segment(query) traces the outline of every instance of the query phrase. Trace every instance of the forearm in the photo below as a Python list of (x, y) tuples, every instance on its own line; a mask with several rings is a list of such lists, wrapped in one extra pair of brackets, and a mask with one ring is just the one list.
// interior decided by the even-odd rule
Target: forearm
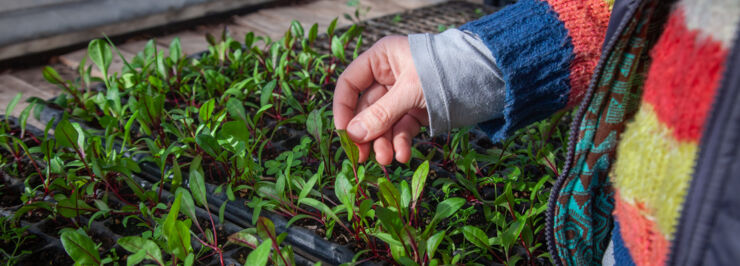
[[(600, 56), (600, 50), (608, 23), (609, 7), (600, 0), (571, 1), (567, 0), (522, 0), (517, 3), (490, 15), (464, 25), (460, 29), (470, 36), (480, 36), (478, 41), (455, 41), (449, 34), (409, 36), (415, 63), (419, 73), (427, 101), (433, 133), (437, 134), (450, 128), (480, 122), (481, 128), (489, 134), (494, 141), (502, 140), (520, 128), (550, 115), (555, 112), (575, 105), (580, 101)], [(480, 45), (485, 45), (487, 52), (481, 50)], [(462, 114), (463, 119), (458, 118), (456, 114)], [(437, 40), (446, 40), (447, 44)]]

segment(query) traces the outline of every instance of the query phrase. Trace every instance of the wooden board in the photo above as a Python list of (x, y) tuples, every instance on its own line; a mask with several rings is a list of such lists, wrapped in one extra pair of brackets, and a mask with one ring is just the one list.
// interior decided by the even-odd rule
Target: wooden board
[[(75, 70), (86, 56), (85, 65), (86, 68), (92, 66), (91, 76), (96, 77), (103, 77), (102, 73), (98, 68), (87, 55), (87, 49), (75, 51), (61, 56), (59, 58), (62, 63)], [(119, 74), (124, 65), (123, 61), (117, 52), (113, 51), (113, 55), (111, 64), (108, 71), (110, 74), (118, 72)], [(127, 60), (129, 60), (134, 57), (134, 54), (125, 51), (119, 50), (122, 56)]]
[[(220, 0), (216, 1), (204, 1), (200, 4), (191, 5), (181, 8), (169, 10), (143, 17), (132, 19), (111, 24), (107, 24), (73, 32), (66, 32), (51, 36), (46, 36), (32, 40), (9, 44), (0, 48), (0, 60), (11, 58), (28, 54), (40, 52), (62, 47), (83, 43), (95, 38), (99, 38), (104, 34), (110, 36), (114, 36), (154, 27), (201, 17), (211, 14), (252, 7), (256, 7), (277, 0)], [(95, 3), (104, 1), (73, 1), (76, 2), (88, 2)], [(60, 2), (63, 0), (58, 0), (54, 2)]]
[[(0, 77), (0, 113), (5, 113), (7, 106), (19, 92), (23, 94), (20, 102), (14, 108), (10, 115), (18, 117), (23, 110), (30, 104), (25, 101), (31, 97), (37, 97), (43, 99), (48, 99), (56, 95), (58, 93), (43, 91), (33, 86), (14, 76), (7, 74), (2, 74)], [(28, 123), (39, 128), (43, 129), (43, 125), (35, 119), (27, 119)]]
[[(145, 47), (149, 40), (145, 39), (143, 40), (139, 40), (129, 41), (123, 44), (117, 45), (118, 49), (119, 49), (128, 53), (135, 55), (144, 50)], [(157, 46), (157, 50), (160, 51), (165, 51), (165, 53), (168, 53), (168, 46), (166, 45), (162, 45), (155, 40), (155, 45)]]
[[(52, 95), (58, 95), (63, 89), (55, 85), (50, 83), (43, 78), (43, 68), (46, 66), (40, 66), (32, 68), (19, 70), (12, 70), (7, 73), (12, 76), (39, 90)], [(58, 64), (49, 65), (66, 81), (71, 81), (76, 79), (78, 75), (74, 70), (62, 64), (56, 63)]]
[(246, 16), (236, 17), (234, 19), (235, 24), (250, 28), (255, 28), (260, 29), (268, 36), (274, 39), (282, 37), (284, 33), (288, 28), (290, 20), (286, 21), (288, 26), (281, 26), (285, 20), (281, 21), (277, 19), (267, 15), (258, 13)]

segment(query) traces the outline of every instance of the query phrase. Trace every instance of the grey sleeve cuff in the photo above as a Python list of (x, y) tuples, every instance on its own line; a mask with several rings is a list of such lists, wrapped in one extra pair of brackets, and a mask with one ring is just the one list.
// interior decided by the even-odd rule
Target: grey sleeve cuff
[(457, 29), (451, 29), (439, 34), (413, 34), (408, 36), (412, 56), (423, 90), (429, 117), (431, 135), (445, 134), (453, 128), (471, 125), (496, 118), (502, 117), (505, 97), (505, 84), (491, 52), (477, 35), (467, 31), (463, 32)]

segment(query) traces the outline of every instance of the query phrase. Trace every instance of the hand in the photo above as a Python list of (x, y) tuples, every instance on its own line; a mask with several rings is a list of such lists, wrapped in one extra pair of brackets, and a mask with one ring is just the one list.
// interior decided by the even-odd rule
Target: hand
[(376, 155), (376, 162), (386, 165), (391, 163), (395, 154), (396, 161), (407, 163), (411, 156), (411, 142), (413, 137), (418, 134), (422, 125), (428, 125), (428, 116), (422, 88), (412, 58), (407, 37), (403, 36), (392, 36), (383, 38), (352, 62), (339, 78), (334, 95), (333, 110), (336, 129), (345, 129), (352, 140), (359, 144), (360, 161), (364, 161), (369, 157), (371, 141)]

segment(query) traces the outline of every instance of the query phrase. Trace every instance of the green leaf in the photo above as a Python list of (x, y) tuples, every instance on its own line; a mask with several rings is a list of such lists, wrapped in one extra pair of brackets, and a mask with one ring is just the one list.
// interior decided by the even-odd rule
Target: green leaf
[(45, 80), (52, 84), (60, 84), (64, 82), (64, 81), (55, 69), (49, 66), (47, 66), (43, 68), (42, 74)]
[(339, 218), (328, 206), (321, 202), (315, 199), (311, 198), (304, 198), (298, 201), (299, 204), (305, 204), (310, 206), (321, 211), (326, 215), (333, 219), (338, 223), (341, 223), (341, 220)]
[(255, 37), (253, 32), (250, 32), (245, 35), (245, 40), (244, 44), (247, 49), (249, 51), (254, 43)]
[(403, 210), (397, 209), (401, 207), (400, 202), (400, 193), (393, 183), (383, 178), (378, 180), (378, 186), (380, 193), (381, 199), (385, 206), (385, 207), (389, 207), (396, 208), (399, 212)]
[(355, 59), (359, 56), (360, 52), (361, 47), (362, 49), (363, 41), (363, 37), (364, 36), (360, 35), (357, 40), (354, 51), (353, 52), (353, 59)]
[(351, 140), (345, 130), (337, 130), (338, 135), (339, 133), (341, 145), (345, 152), (345, 153), (355, 169), (356, 170), (359, 159), (359, 149), (357, 145)]
[(77, 145), (77, 142), (80, 137), (78, 131), (73, 124), (66, 119), (62, 119), (57, 125), (55, 129), (56, 138), (56, 148), (65, 147), (76, 149), (79, 149), (80, 146)]
[(161, 265), (164, 265), (160, 248), (154, 241), (140, 237), (136, 236), (129, 236), (121, 238), (117, 241), (119, 245), (128, 251), (134, 253), (127, 257), (127, 265), (129, 266), (138, 264), (142, 261), (146, 259), (154, 261)]
[(272, 245), (272, 239), (267, 239), (261, 243), (258, 247), (249, 254), (246, 261), (244, 265), (249, 265), (262, 266), (266, 265), (269, 257)]
[(310, 27), (308, 38), (309, 43), (313, 44), (318, 34), (318, 24), (316, 23), (315, 22), (311, 28)]
[(85, 214), (93, 210), (93, 207), (89, 205), (82, 200), (77, 199), (77, 193), (73, 193), (69, 198), (60, 196), (54, 198), (57, 199), (57, 209), (58, 213), (64, 217), (70, 218)]
[(332, 53), (335, 57), (340, 59), (343, 63), (346, 61), (344, 45), (342, 41), (339, 37), (335, 36), (333, 36), (331, 43), (331, 49)]
[(525, 224), (519, 219), (514, 220), (509, 226), (499, 237), (501, 240), (502, 246), (507, 249), (513, 245), (516, 240), (519, 236)]
[(427, 252), (429, 259), (434, 258), (434, 254), (436, 251), (438, 247), (444, 238), (446, 231), (441, 231), (431, 236), (427, 241)]
[(196, 142), (199, 146), (201, 148), (207, 153), (214, 158), (218, 158), (221, 148), (217, 141), (213, 136), (205, 134), (200, 134), (196, 136)]
[(334, 19), (333, 19), (331, 23), (330, 24), (327, 29), (327, 33), (329, 36), (333, 36), (334, 35), (334, 31), (337, 25), (338, 17)]
[(108, 44), (104, 40), (100, 39), (95, 39), (90, 42), (88, 46), (88, 54), (91, 59), (100, 70), (104, 77), (102, 78), (106, 79), (108, 71), (112, 61), (112, 53)]
[(276, 236), (274, 223), (269, 219), (265, 217), (259, 217), (257, 221), (257, 233), (264, 239), (271, 239), (271, 238)]
[(409, 208), (409, 205), (411, 201), (411, 190), (406, 180), (402, 180), (399, 185), (400, 195), (400, 200), (401, 206), (404, 210)]
[(227, 101), (226, 108), (228, 112), (232, 117), (240, 119), (246, 123), (247, 123), (247, 116), (243, 105), (242, 102), (237, 99), (233, 98), (231, 98)]
[(384, 242), (388, 244), (390, 246), (401, 246), (402, 248), (402, 243), (398, 240), (394, 238), (391, 234), (379, 232), (377, 233), (375, 233), (372, 235), (380, 239)]
[(227, 139), (231, 137), (238, 141), (242, 141), (246, 144), (250, 143), (250, 134), (248, 129), (245, 123), (238, 121), (230, 121), (223, 124), (219, 133), (220, 139)]
[(100, 255), (94, 242), (90, 238), (81, 228), (77, 230), (69, 230), (62, 233), (60, 238), (63, 246), (68, 255), (74, 260), (76, 265), (101, 265)]
[(475, 245), (483, 249), (489, 249), (488, 242), (488, 237), (484, 231), (477, 227), (468, 225), (463, 227), (462, 231), (466, 239)]
[(159, 50), (156, 56), (156, 64), (157, 70), (161, 78), (166, 81), (168, 78), (168, 73), (164, 58), (164, 52)]
[(243, 246), (249, 247), (254, 249), (259, 245), (259, 241), (258, 237), (253, 233), (256, 232), (255, 228), (248, 228), (233, 234), (228, 237), (229, 242)]
[(181, 202), (181, 212), (187, 216), (192, 220), (197, 222), (196, 218), (195, 205), (192, 197), (189, 191), (181, 187), (178, 187), (176, 191), (176, 197), (180, 197), (182, 201)]
[(179, 61), (180, 57), (182, 54), (180, 38), (179, 37), (175, 37), (171, 42), (169, 48), (169, 55), (172, 62), (175, 63)]
[(205, 122), (209, 121), (213, 114), (215, 107), (215, 100), (216, 99), (212, 98), (211, 99), (202, 104), (200, 108), (199, 109), (199, 117), (201, 121), (201, 122), (205, 123)]
[(381, 224), (385, 230), (395, 236), (394, 238), (399, 238), (399, 232), (403, 226), (403, 224), (397, 212), (395, 212), (387, 208), (378, 206), (376, 208), (376, 215)]
[(305, 183), (300, 193), (298, 198), (299, 200), (306, 197), (313, 189), (313, 188), (323, 173), (323, 171), (324, 165), (322, 161), (319, 166), (319, 170)]
[(452, 197), (454, 198), (449, 198), (443, 201), (437, 205), (436, 211), (431, 223), (432, 225), (439, 221), (447, 218), (451, 216), (461, 208), (465, 203), (465, 199), (457, 197)]
[(193, 251), (191, 244), (190, 227), (191, 220), (189, 219), (183, 221), (177, 220), (182, 200), (182, 194), (179, 194), (173, 203), (163, 225), (164, 233), (167, 240), (167, 245), (174, 255), (183, 260)]
[(339, 200), (343, 203), (347, 211), (348, 216), (347, 220), (352, 220), (353, 213), (355, 204), (355, 195), (353, 186), (347, 177), (344, 171), (338, 174), (336, 178), (335, 185), (335, 194)]
[(291, 23), (290, 29), (293, 36), (301, 38), (305, 37), (304, 36), (304, 30), (302, 26), (299, 21), (295, 20), (294, 19)]
[(11, 102), (7, 105), (5, 114), (6, 124), (8, 119), (8, 118), (12, 113), (13, 110), (22, 97), (22, 93), (20, 92), (16, 94), (16, 96), (10, 101)]
[[(191, 193), (195, 200), (200, 206), (204, 206), (207, 204), (206, 195), (206, 191), (204, 178), (202, 170), (200, 167), (200, 157), (196, 157), (198, 163), (194, 166), (191, 162), (190, 171), (190, 175), (189, 185)], [(193, 162), (197, 161), (194, 158)]]
[(416, 170), (413, 175), (411, 188), (412, 190), (412, 205), (414, 209), (419, 198), (422, 194), (428, 174), (429, 170), (429, 161), (427, 160), (422, 163)]
[(272, 80), (262, 88), (260, 98), (260, 105), (263, 106), (269, 104), (272, 97), (272, 94), (276, 86), (277, 82), (277, 80)]
[(321, 115), (323, 109), (315, 109), (309, 114), (306, 120), (306, 128), (307, 132), (313, 136), (317, 141), (321, 141), (321, 134), (323, 131), (323, 121)]

